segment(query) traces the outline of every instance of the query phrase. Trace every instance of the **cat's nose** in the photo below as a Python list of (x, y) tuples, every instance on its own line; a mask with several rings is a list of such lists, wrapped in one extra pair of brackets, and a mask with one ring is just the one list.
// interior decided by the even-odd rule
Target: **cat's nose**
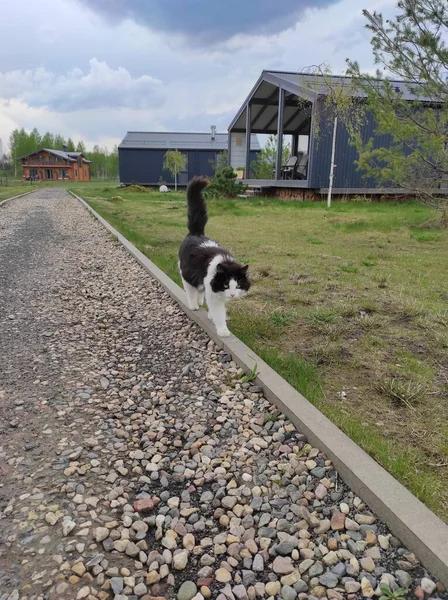
[(231, 292), (230, 296), (231, 294), (231, 297), (235, 297), (235, 293)]

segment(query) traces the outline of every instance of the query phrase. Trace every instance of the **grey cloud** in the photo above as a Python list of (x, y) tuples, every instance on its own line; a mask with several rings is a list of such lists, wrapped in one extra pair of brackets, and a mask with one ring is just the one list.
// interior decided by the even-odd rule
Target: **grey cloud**
[(153, 30), (180, 33), (195, 45), (211, 45), (227, 40), (237, 34), (271, 34), (280, 32), (294, 25), (301, 17), (307, 8), (325, 8), (339, 0), (285, 0), (278, 2), (271, 0), (196, 0), (189, 2), (182, 0), (76, 0), (110, 20), (132, 19), (139, 24), (144, 24)]

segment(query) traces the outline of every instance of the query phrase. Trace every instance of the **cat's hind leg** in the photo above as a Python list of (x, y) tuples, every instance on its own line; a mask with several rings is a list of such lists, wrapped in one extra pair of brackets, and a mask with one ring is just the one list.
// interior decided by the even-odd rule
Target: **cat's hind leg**
[(198, 297), (198, 289), (187, 282), (182, 278), (183, 286), (186, 293), (187, 299), (187, 303), (189, 308), (194, 311), (199, 310)]

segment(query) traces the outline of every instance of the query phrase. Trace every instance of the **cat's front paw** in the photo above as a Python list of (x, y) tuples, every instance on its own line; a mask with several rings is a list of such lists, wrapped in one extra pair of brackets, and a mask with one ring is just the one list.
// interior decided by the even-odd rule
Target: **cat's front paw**
[(218, 329), (217, 332), (218, 336), (221, 337), (228, 337), (231, 335), (230, 331), (226, 328), (224, 329)]

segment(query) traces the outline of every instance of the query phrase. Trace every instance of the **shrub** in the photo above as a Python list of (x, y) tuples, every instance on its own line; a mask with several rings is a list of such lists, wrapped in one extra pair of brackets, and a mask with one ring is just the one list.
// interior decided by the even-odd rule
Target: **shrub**
[(236, 180), (236, 174), (232, 167), (225, 167), (216, 171), (216, 173), (210, 181), (210, 183), (206, 191), (210, 197), (219, 197), (234, 198), (239, 194), (243, 194), (246, 188), (244, 184)]

